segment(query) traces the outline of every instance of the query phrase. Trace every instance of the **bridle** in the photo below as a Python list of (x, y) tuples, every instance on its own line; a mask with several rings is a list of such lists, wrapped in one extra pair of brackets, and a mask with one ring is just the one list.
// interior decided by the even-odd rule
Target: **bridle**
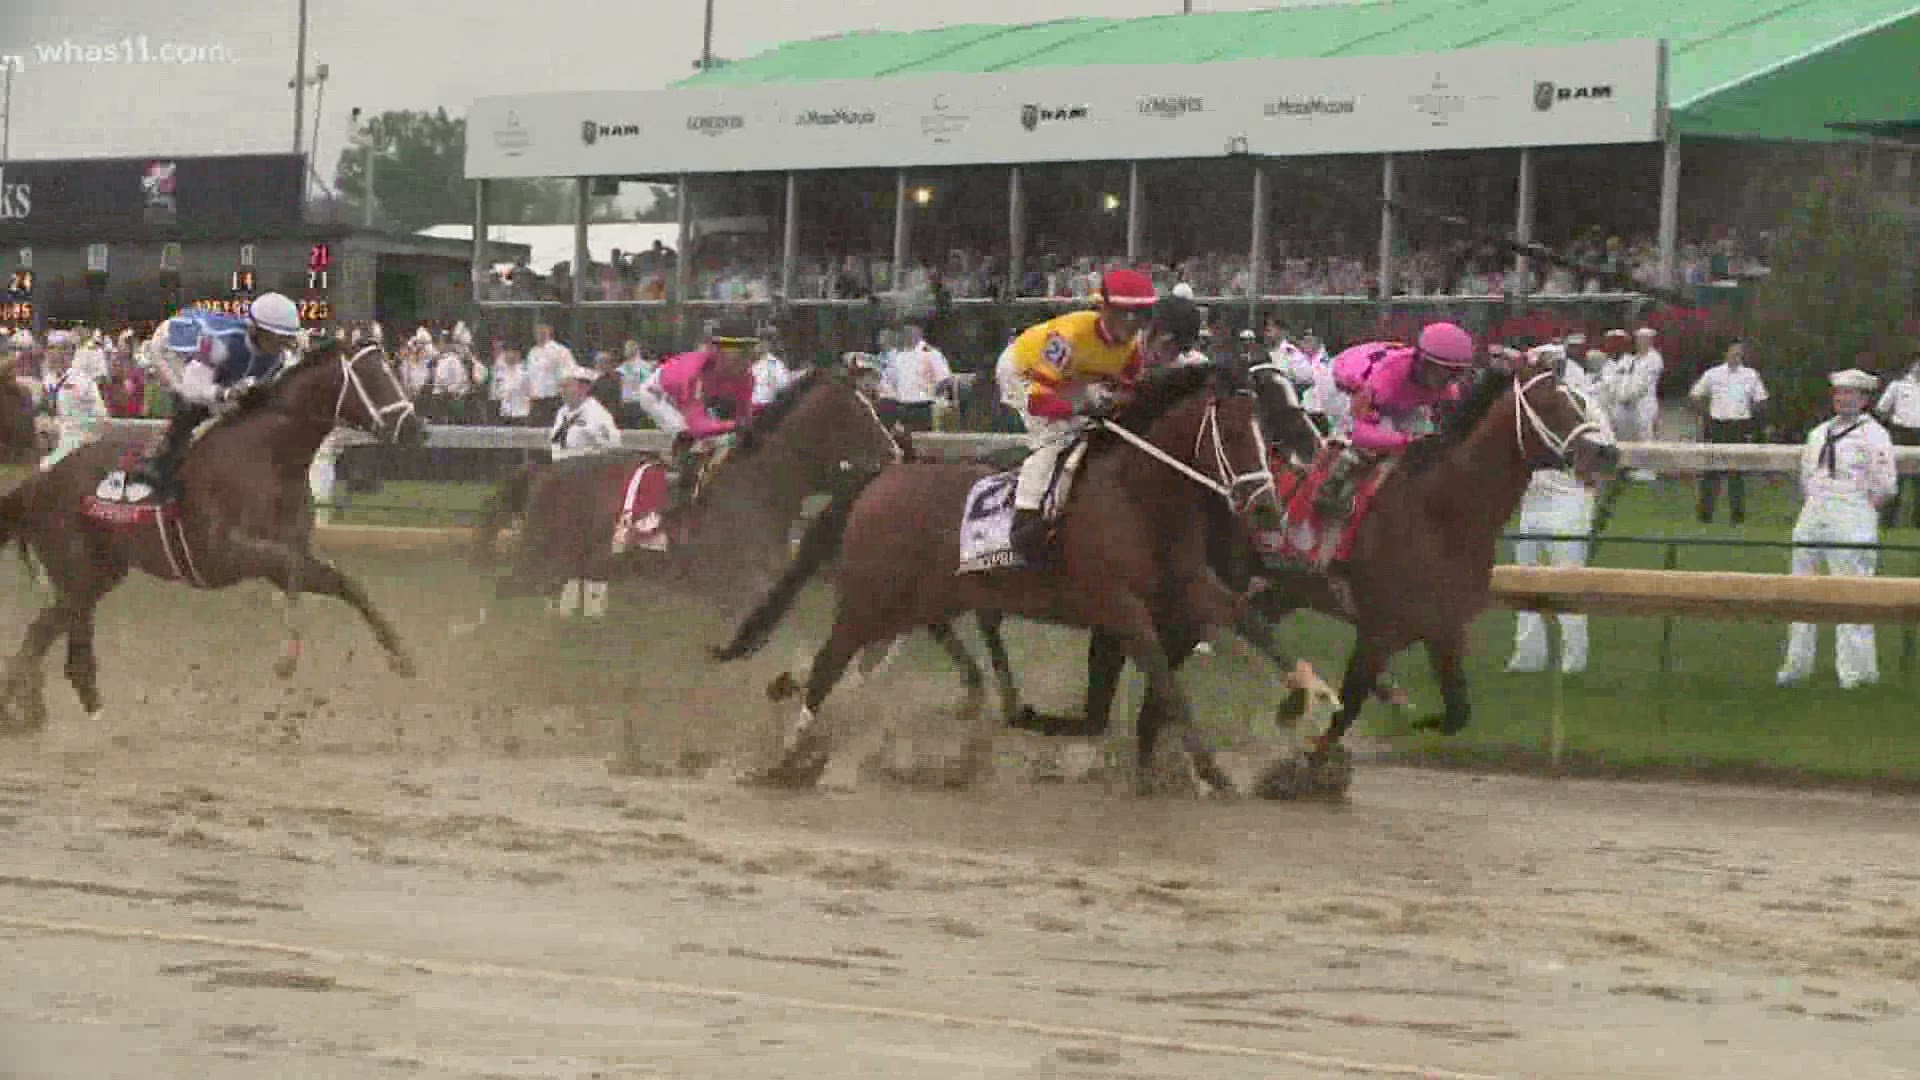
[(1143, 437), (1111, 420), (1104, 419), (1097, 422), (1097, 427), (1111, 432), (1138, 450), (1190, 480), (1225, 499), (1235, 514), (1244, 514), (1261, 496), (1273, 493), (1276, 486), (1264, 450), (1266, 444), (1256, 419), (1251, 424), (1255, 445), (1262, 448), (1259, 469), (1236, 474), (1225, 448), (1222, 430), (1218, 415), (1219, 402), (1217, 396), (1210, 397), (1196, 435), (1193, 457), (1202, 461), (1206, 449), (1211, 449), (1217, 477), (1210, 477), (1156, 446)]
[(1328, 442), (1328, 437), (1307, 413), (1289, 372), (1276, 362), (1268, 361), (1250, 366), (1247, 370), (1250, 376), (1258, 377), (1263, 374), (1270, 376), (1266, 381), (1277, 388), (1284, 395), (1286, 406), (1299, 416), (1303, 425), (1312, 433), (1316, 452), (1324, 450)]
[[(360, 361), (369, 354), (379, 353), (384, 359), (384, 353), (378, 344), (366, 344), (349, 357), (343, 352), (340, 357), (342, 384), (336, 403), (333, 420), (335, 425), (360, 428), (377, 437), (388, 431), (397, 436), (408, 418), (415, 414), (415, 407), (404, 392), (388, 364), (382, 361), (378, 366), (396, 398), (386, 406), (376, 406), (357, 370)], [(343, 414), (350, 390), (357, 396), (367, 415), (372, 418), (370, 427), (349, 422)]]
[(1605, 426), (1591, 418), (1595, 415), (1593, 404), (1584, 394), (1562, 382), (1557, 382), (1557, 389), (1571, 401), (1582, 420), (1564, 435), (1554, 433), (1528, 398), (1529, 392), (1544, 380), (1558, 379), (1553, 371), (1544, 371), (1527, 378), (1523, 383), (1521, 375), (1514, 375), (1514, 391), (1519, 421), (1515, 426), (1517, 446), (1523, 460), (1530, 460), (1526, 445), (1526, 436), (1529, 428), (1560, 465), (1571, 465), (1571, 450), (1582, 436), (1597, 435), (1610, 442)]

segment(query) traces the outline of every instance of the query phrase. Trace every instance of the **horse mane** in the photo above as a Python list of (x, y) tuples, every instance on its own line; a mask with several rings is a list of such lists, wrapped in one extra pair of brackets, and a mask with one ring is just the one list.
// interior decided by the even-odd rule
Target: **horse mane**
[(773, 433), (814, 387), (822, 381), (825, 368), (816, 365), (786, 385), (765, 408), (750, 418), (747, 423), (738, 428), (739, 437), (735, 453), (749, 452), (757, 448), (766, 437)]
[(1143, 434), (1168, 412), (1196, 393), (1220, 380), (1232, 381), (1232, 374), (1212, 363), (1162, 367), (1151, 370), (1136, 382), (1131, 400), (1115, 414), (1115, 420), (1136, 433)]
[(1467, 439), (1511, 388), (1511, 379), (1498, 371), (1482, 371), (1464, 398), (1449, 414), (1436, 434), (1413, 442), (1402, 456), (1402, 470), (1409, 474), (1417, 474), (1430, 467)]

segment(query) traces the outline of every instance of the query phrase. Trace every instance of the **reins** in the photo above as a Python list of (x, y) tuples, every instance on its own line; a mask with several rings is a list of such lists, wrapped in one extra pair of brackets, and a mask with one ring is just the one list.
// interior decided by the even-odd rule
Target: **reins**
[[(1232, 464), (1226, 452), (1218, 418), (1218, 400), (1211, 400), (1208, 404), (1196, 436), (1194, 456), (1200, 459), (1204, 445), (1211, 438), (1211, 447), (1220, 479), (1210, 477), (1156, 446), (1143, 437), (1111, 420), (1098, 421), (1099, 428), (1113, 433), (1138, 450), (1204, 488), (1222, 497), (1236, 512), (1275, 488), (1270, 468), (1265, 465), (1265, 454), (1261, 456), (1262, 465), (1259, 469), (1237, 474), (1232, 473)], [(1243, 501), (1235, 495), (1247, 486), (1253, 487)], [(1264, 446), (1256, 427), (1255, 436), (1256, 444)]]

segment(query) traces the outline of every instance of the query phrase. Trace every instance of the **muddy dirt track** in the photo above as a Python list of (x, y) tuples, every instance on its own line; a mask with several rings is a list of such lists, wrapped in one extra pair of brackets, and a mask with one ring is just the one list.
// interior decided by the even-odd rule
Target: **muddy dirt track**
[[(691, 645), (647, 632), (647, 673), (611, 659), (631, 654), (633, 628), (556, 632), (533, 617), (449, 642), (436, 589), (390, 607), (419, 650), (424, 678), (403, 684), (370, 662), (363, 632), (326, 607), (310, 604), (308, 664), (284, 686), (266, 675), (277, 619), (259, 591), (202, 598), (140, 584), (105, 610), (100, 640), (110, 712), (91, 721), (52, 683), (53, 726), (0, 743), (0, 1077), (964, 1077), (1155, 1078), (1390, 1076), (1619, 1077), (1920, 1077), (1920, 817), (1905, 799), (1482, 777), (1363, 766), (1347, 805), (1140, 801), (1097, 783), (1032, 783), (1033, 746), (1009, 736), (994, 780), (956, 793), (869, 778), (854, 795), (799, 795), (739, 788), (721, 774), (765, 713), (751, 689), (772, 667), (713, 673)], [(845, 713), (925, 715), (953, 696), (951, 678), (909, 665), (842, 704)], [(634, 776), (606, 768), (629, 724), (641, 749)], [(13, 587), (3, 613), (15, 627), (26, 593)]]

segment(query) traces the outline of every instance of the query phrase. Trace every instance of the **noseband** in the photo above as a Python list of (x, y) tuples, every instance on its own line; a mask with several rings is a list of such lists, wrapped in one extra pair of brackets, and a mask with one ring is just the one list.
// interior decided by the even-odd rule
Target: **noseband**
[[(372, 418), (370, 433), (379, 436), (383, 430), (398, 432), (407, 419), (415, 414), (415, 407), (401, 388), (389, 365), (383, 362), (378, 366), (395, 394), (395, 400), (385, 406), (375, 406), (357, 370), (359, 361), (371, 353), (382, 353), (378, 344), (367, 344), (349, 358), (342, 354), (340, 361), (343, 376), (341, 390), (336, 402), (334, 421), (336, 426), (360, 427), (345, 420), (344, 410), (350, 390), (357, 395), (367, 415)], [(397, 414), (393, 420), (388, 420), (389, 414)]]
[(1605, 432), (1603, 425), (1592, 419), (1594, 412), (1592, 404), (1583, 394), (1562, 382), (1556, 388), (1570, 399), (1582, 421), (1564, 435), (1555, 434), (1527, 397), (1529, 392), (1544, 380), (1557, 378), (1552, 371), (1538, 373), (1522, 383), (1517, 375), (1514, 380), (1517, 411), (1523, 422), (1516, 424), (1516, 441), (1523, 460), (1530, 460), (1524, 441), (1529, 427), (1560, 465), (1570, 465), (1573, 445), (1583, 436)]

